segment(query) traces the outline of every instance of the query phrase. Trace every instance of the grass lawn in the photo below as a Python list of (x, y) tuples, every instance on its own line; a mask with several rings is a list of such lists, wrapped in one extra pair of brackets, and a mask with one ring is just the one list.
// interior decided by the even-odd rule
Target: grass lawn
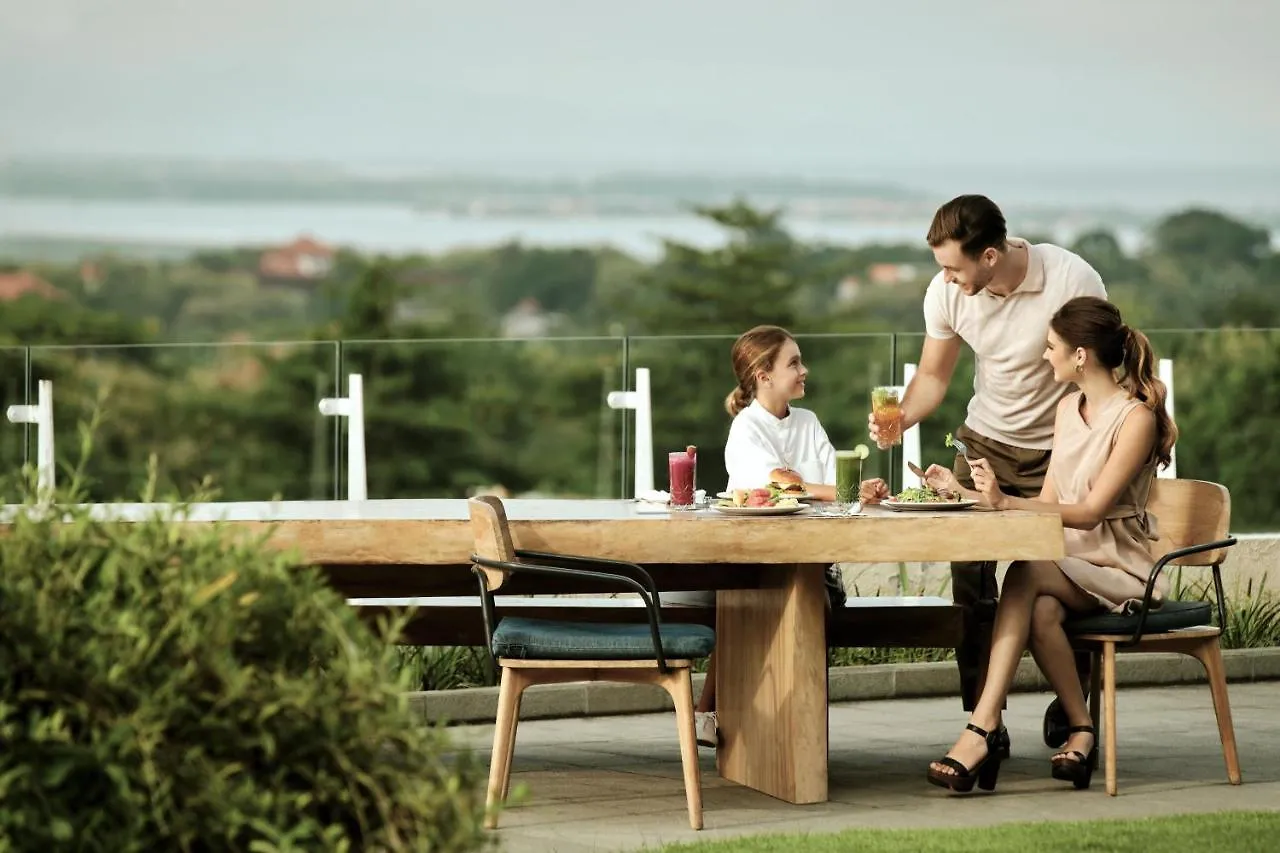
[(822, 835), (789, 834), (749, 836), (735, 839), (672, 845), (661, 848), (664, 853), (828, 853), (852, 851), (875, 851), (881, 853), (931, 853), (935, 851), (971, 851), (975, 853), (1053, 853), (1057, 851), (1094, 851), (1110, 853), (1151, 853), (1163, 850), (1230, 851), (1275, 849), (1280, 843), (1280, 812), (1224, 812), (1200, 815), (1179, 815), (1165, 818), (1119, 821), (1053, 822), (1007, 824), (982, 828), (919, 830), (852, 830)]

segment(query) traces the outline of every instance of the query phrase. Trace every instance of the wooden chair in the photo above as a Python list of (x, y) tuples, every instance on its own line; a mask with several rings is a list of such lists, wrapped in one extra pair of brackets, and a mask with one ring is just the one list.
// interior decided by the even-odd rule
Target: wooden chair
[[(1092, 652), (1090, 704), (1095, 729), (1103, 734), (1107, 794), (1117, 794), (1116, 652), (1178, 652), (1197, 658), (1207, 671), (1229, 782), (1239, 785), (1241, 777), (1219, 638), (1225, 625), (1226, 611), (1220, 568), (1228, 548), (1238, 541), (1229, 535), (1230, 495), (1226, 488), (1216, 483), (1193, 480), (1156, 479), (1146, 509), (1156, 520), (1159, 539), (1152, 543), (1152, 556), (1156, 561), (1140, 608), (1137, 613), (1091, 615), (1067, 620), (1065, 627), (1074, 647)], [(1152, 610), (1151, 597), (1157, 577), (1167, 565), (1211, 567), (1219, 615), (1218, 627), (1211, 624), (1213, 606), (1207, 601), (1166, 601)], [(1100, 710), (1105, 711), (1105, 726), (1099, 727)]]
[[(691, 659), (708, 656), (714, 647), (714, 630), (702, 624), (661, 624), (660, 598), (652, 578), (641, 566), (616, 561), (514, 549), (503, 505), (497, 497), (484, 496), (468, 500), (476, 552), (471, 559), (479, 583), (482, 613), (490, 651), (502, 672), (487, 794), (487, 828), (497, 828), (498, 808), (508, 797), (512, 758), (522, 692), (532, 684), (599, 680), (655, 684), (665, 689), (674, 701), (690, 826), (696, 830), (703, 827), (700, 783), (691, 677)], [(638, 593), (648, 612), (648, 623), (595, 623), (512, 617), (495, 620), (494, 595), (511, 573), (522, 572), (592, 581)]]

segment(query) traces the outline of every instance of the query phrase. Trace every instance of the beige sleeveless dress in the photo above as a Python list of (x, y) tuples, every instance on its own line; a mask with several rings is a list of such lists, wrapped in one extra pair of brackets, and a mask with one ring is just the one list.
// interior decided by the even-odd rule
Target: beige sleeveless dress
[[(1101, 524), (1090, 530), (1065, 528), (1065, 558), (1057, 563), (1068, 578), (1110, 612), (1125, 612), (1139, 605), (1154, 564), (1149, 552), (1149, 541), (1157, 538), (1154, 517), (1145, 511), (1156, 468), (1155, 453), (1118, 498), (1117, 502)], [(1086, 423), (1081, 413), (1082, 394), (1077, 391), (1066, 397), (1056, 425), (1050, 470), (1059, 503), (1082, 503), (1105, 466), (1126, 416), (1144, 403), (1124, 393), (1115, 394), (1092, 414), (1093, 423)], [(1154, 600), (1162, 600), (1167, 593), (1167, 576), (1162, 574), (1155, 587)]]

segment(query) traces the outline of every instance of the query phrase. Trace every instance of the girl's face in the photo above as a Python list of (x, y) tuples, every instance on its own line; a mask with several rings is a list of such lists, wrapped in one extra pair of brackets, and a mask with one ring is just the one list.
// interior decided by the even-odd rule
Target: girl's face
[(805, 384), (808, 371), (802, 361), (799, 348), (794, 340), (788, 340), (782, 346), (774, 362), (772, 370), (761, 371), (757, 377), (757, 386), (758, 392), (783, 401), (789, 401), (801, 398), (805, 395)]

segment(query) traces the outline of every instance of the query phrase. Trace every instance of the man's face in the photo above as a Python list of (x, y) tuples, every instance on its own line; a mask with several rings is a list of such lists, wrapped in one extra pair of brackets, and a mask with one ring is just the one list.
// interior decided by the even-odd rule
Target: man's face
[(998, 255), (994, 249), (988, 248), (976, 259), (965, 255), (958, 241), (948, 240), (933, 249), (934, 258), (943, 272), (944, 280), (959, 287), (965, 295), (971, 296), (980, 292), (988, 286), (994, 277), (995, 265)]

